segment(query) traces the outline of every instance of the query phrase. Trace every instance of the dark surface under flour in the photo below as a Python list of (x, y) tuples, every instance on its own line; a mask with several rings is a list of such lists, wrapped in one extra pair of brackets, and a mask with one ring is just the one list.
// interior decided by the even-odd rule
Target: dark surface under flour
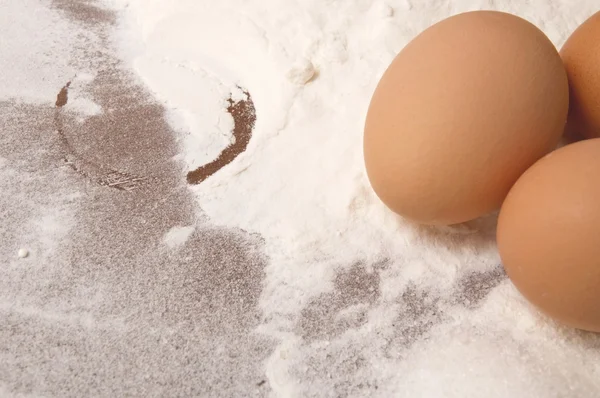
[[(0, 382), (0, 394), (28, 394), (63, 397), (105, 396), (263, 396), (269, 387), (259, 365), (270, 352), (271, 343), (252, 332), (262, 316), (257, 307), (266, 259), (261, 255), (262, 239), (240, 231), (213, 227), (197, 217), (196, 205), (187, 188), (184, 171), (173, 159), (177, 152), (176, 134), (166, 125), (163, 108), (122, 68), (118, 59), (108, 53), (88, 55), (98, 76), (84, 89), (104, 111), (81, 122), (67, 108), (69, 89), (76, 89), (76, 81), (57, 88), (56, 106), (34, 106), (8, 102), (0, 103), (0, 156), (8, 161), (13, 171), (9, 180), (3, 181), (0, 202), (4, 227), (0, 231), (3, 258), (12, 258), (19, 245), (29, 245), (30, 257), (4, 270), (0, 283), (2, 302), (0, 309)], [(23, 225), (30, 216), (58, 207), (75, 218), (66, 236), (59, 239), (50, 255), (42, 243), (23, 239)], [(69, 18), (91, 30), (108, 45), (105, 32), (116, 20), (114, 13), (96, 7), (92, 2), (57, 0), (52, 5)], [(183, 246), (172, 249), (162, 243), (163, 237), (172, 227), (194, 226), (195, 230)]]

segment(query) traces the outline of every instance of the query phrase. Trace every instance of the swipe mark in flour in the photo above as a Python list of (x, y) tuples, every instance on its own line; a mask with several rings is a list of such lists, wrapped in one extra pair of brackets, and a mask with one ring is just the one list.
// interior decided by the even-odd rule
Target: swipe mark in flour
[(202, 166), (187, 174), (187, 180), (189, 184), (199, 184), (233, 161), (238, 156), (245, 151), (251, 138), (256, 119), (255, 108), (250, 94), (246, 91), (242, 90), (246, 96), (245, 100), (234, 101), (231, 97), (228, 99), (229, 105), (227, 110), (234, 119), (234, 127), (233, 132), (234, 142), (226, 147), (215, 160)]
[(68, 90), (71, 84), (71, 81), (70, 81), (66, 83), (66, 84), (60, 91), (57, 96), (56, 102), (55, 103), (56, 107), (60, 108), (67, 104), (68, 100)]
[(71, 80), (65, 84), (57, 95), (55, 105), (56, 107), (54, 117), (56, 132), (64, 148), (66, 153), (63, 159), (65, 164), (84, 177), (93, 181), (99, 185), (126, 191), (130, 191), (137, 188), (140, 184), (146, 181), (147, 177), (139, 177), (131, 174), (110, 169), (102, 165), (89, 161), (78, 155), (75, 150), (65, 136), (62, 115), (62, 109), (68, 102), (68, 92), (71, 84)]

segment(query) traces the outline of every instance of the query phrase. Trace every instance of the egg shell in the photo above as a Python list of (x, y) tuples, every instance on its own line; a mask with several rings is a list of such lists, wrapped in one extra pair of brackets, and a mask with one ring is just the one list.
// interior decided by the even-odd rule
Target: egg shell
[(511, 190), (500, 211), (497, 233), (498, 247), (506, 272), (519, 291), (532, 303), (545, 313), (565, 324), (585, 330), (600, 332), (600, 139), (592, 139), (565, 146), (541, 159), (520, 178)]
[(415, 38), (399, 53), (385, 72), (375, 90), (367, 114), (364, 137), (364, 154), (366, 170), (372, 187), (381, 200), (393, 211), (416, 222), (427, 224), (454, 224), (473, 219), (498, 209), (510, 188), (520, 175), (537, 160), (556, 147), (564, 129), (568, 107), (568, 88), (566, 74), (557, 50), (543, 32), (526, 20), (507, 13), (491, 11), (476, 11), (456, 15), (433, 25)]
[(560, 54), (562, 58), (567, 72), (570, 90), (570, 107), (568, 119), (568, 127), (569, 131), (587, 138), (595, 138), (600, 137), (600, 18), (600, 11), (589, 18), (572, 33), (561, 49)]

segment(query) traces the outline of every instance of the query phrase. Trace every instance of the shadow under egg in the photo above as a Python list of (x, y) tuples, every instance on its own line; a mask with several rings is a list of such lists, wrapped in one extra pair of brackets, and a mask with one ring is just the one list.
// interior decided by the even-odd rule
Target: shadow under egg
[(425, 225), (414, 222), (397, 215), (397, 220), (411, 230), (416, 241), (423, 243), (430, 243), (436, 245), (440, 245), (450, 250), (460, 251), (466, 247), (477, 250), (488, 248), (495, 245), (497, 224), (499, 211), (496, 211), (487, 215), (462, 223), (450, 225)]

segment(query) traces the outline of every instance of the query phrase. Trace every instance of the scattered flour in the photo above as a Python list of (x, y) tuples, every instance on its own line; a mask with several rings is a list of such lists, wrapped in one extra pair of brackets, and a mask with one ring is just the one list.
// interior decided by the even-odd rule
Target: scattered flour
[[(9, 0), (0, 0), (0, 10), (11, 10), (0, 13), (0, 38), (0, 54), (11, 54), (11, 57), (1, 57), (0, 62), (0, 100), (12, 99), (27, 103), (40, 104), (53, 102), (60, 88), (75, 77), (77, 71), (85, 68), (77, 68), (76, 58), (91, 47), (93, 39), (89, 33), (61, 17), (59, 12), (51, 8), (51, 0), (20, 0), (16, 2)], [(83, 37), (88, 41), (87, 48), (80, 47)], [(17, 19), (20, 23), (11, 23)]]
[(312, 80), (315, 76), (317, 72), (313, 64), (308, 60), (301, 60), (295, 65), (290, 70), (287, 75), (288, 79), (292, 82), (298, 85), (302, 85), (306, 84)]
[[(524, 302), (506, 280), (490, 285), (477, 282), (478, 275), (497, 275), (499, 260), (494, 242), (493, 220), (480, 220), (455, 230), (412, 226), (385, 209), (373, 194), (363, 171), (362, 130), (367, 106), (377, 81), (395, 55), (410, 39), (436, 21), (459, 12), (477, 9), (496, 9), (514, 13), (534, 22), (559, 47), (576, 26), (597, 9), (595, 0), (463, 1), (428, 0), (276, 1), (115, 0), (110, 3), (123, 9), (122, 37), (124, 56), (151, 90), (170, 108), (172, 121), (182, 137), (181, 158), (190, 170), (214, 158), (230, 142), (232, 122), (222, 109), (228, 94), (238, 86), (251, 93), (258, 119), (248, 149), (232, 163), (193, 189), (201, 209), (215, 223), (261, 234), (270, 260), (261, 300), (265, 321), (258, 331), (276, 338), (280, 344), (265, 364), (269, 384), (277, 396), (322, 396), (333, 384), (339, 393), (350, 376), (353, 382), (380, 396), (532, 397), (586, 396), (600, 388), (600, 354), (596, 340), (585, 340), (576, 332), (558, 328)], [(334, 327), (328, 343), (308, 336), (317, 324), (298, 331), (297, 323), (320, 298), (327, 307), (327, 294), (335, 290), (342, 296), (352, 285), (339, 280), (339, 274), (357, 271), (361, 280), (375, 274), (376, 298), (365, 294), (365, 321), (332, 317), (331, 323), (356, 322), (336, 336)], [(348, 390), (343, 393), (360, 396), (360, 391)], [(477, 296), (484, 287), (489, 294)], [(361, 302), (353, 303), (359, 313)]]
[(102, 107), (88, 97), (90, 96), (85, 90), (95, 77), (93, 74), (84, 73), (82, 74), (77, 74), (71, 81), (68, 93), (68, 103), (63, 107), (67, 111), (71, 111), (79, 115), (84, 118), (86, 117), (99, 115), (103, 113)]
[(23, 248), (20, 248), (18, 252), (18, 257), (21, 258), (25, 258), (29, 255), (29, 251), (27, 249)]
[(170, 248), (176, 248), (184, 244), (195, 230), (195, 226), (187, 226), (183, 227), (177, 226), (170, 229), (165, 235), (163, 240), (166, 245)]

